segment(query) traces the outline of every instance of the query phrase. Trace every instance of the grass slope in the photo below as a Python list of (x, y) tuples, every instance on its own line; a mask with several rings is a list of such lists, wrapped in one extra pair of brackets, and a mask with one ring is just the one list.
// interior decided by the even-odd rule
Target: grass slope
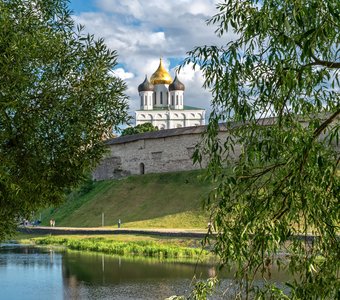
[(70, 194), (66, 202), (61, 207), (48, 209), (43, 212), (43, 224), (48, 225), (49, 218), (55, 218), (57, 226), (88, 227), (101, 226), (103, 212), (105, 217), (105, 226), (116, 226), (118, 219), (122, 220), (122, 226), (126, 228), (205, 228), (207, 223), (207, 216), (202, 209), (202, 200), (208, 195), (209, 185), (200, 180), (201, 171), (189, 171), (163, 174), (149, 174), (141, 176), (133, 176), (119, 180), (112, 180), (95, 182), (89, 191), (80, 193), (80, 192)]

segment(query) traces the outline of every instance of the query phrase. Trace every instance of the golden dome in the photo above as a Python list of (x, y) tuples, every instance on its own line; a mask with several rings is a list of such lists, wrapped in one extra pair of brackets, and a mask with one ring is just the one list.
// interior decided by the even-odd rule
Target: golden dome
[(157, 70), (153, 73), (150, 79), (150, 81), (153, 85), (158, 84), (169, 84), (173, 81), (170, 75), (164, 67), (163, 64), (162, 59), (160, 59), (160, 63)]

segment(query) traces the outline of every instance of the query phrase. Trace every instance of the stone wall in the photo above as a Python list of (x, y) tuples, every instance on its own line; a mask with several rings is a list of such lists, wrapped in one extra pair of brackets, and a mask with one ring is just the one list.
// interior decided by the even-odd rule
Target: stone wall
[[(109, 153), (104, 157), (99, 165), (93, 173), (93, 179), (100, 180), (118, 178), (134, 174), (160, 173), (165, 172), (180, 171), (198, 169), (202, 166), (198, 164), (193, 164), (192, 156), (195, 150), (195, 146), (201, 139), (205, 126), (199, 126), (195, 127), (172, 129), (146, 133), (131, 136), (119, 137), (108, 142)], [(221, 136), (228, 134), (225, 132), (221, 132)]]
[[(206, 126), (196, 126), (194, 127), (188, 127), (163, 130), (116, 138), (107, 142), (109, 150), (107, 155), (103, 158), (101, 162), (93, 173), (93, 179), (99, 180), (119, 178), (134, 174), (155, 173), (169, 172), (199, 169), (201, 166), (193, 164), (192, 157), (195, 147), (201, 139)], [(220, 125), (219, 138), (222, 144), (226, 140), (228, 133), (224, 125)], [(259, 124), (266, 126), (273, 124), (276, 118), (267, 118), (259, 120)], [(238, 157), (240, 152), (240, 146), (235, 145), (235, 157)], [(336, 149), (340, 152), (340, 145), (333, 141), (332, 143)], [(325, 139), (326, 133), (322, 133), (319, 138), (320, 142)], [(307, 122), (301, 119), (301, 123), (307, 123)]]

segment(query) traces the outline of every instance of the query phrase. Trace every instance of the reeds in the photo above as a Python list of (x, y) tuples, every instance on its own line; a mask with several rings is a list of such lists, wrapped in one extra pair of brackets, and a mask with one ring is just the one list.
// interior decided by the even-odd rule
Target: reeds
[(153, 241), (131, 241), (127, 242), (119, 241), (115, 241), (103, 238), (83, 238), (61, 237), (48, 236), (46, 237), (33, 238), (34, 243), (38, 245), (61, 245), (67, 247), (68, 249), (75, 250), (98, 252), (109, 254), (120, 255), (151, 257), (163, 259), (169, 258), (174, 259), (188, 259), (186, 258), (194, 259), (198, 258), (203, 259), (210, 256), (209, 252), (200, 248), (194, 248), (178, 246), (174, 245), (157, 243)]

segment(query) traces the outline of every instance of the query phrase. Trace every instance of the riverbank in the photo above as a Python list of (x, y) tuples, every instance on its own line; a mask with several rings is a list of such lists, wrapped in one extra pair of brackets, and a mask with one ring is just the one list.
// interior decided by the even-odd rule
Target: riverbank
[(194, 229), (137, 229), (123, 228), (115, 229), (111, 227), (94, 227), (90, 228), (78, 227), (57, 227), (35, 226), (27, 226), (29, 227), (21, 226), (23, 227), (18, 227), (18, 231), (25, 234), (40, 234), (44, 235), (48, 234), (53, 235), (69, 235), (77, 235), (81, 234), (85, 235), (122, 235), (131, 234), (148, 235), (155, 236), (174, 237), (191, 238), (195, 238), (202, 239), (206, 237), (208, 231), (205, 231)]
[(72, 250), (88, 251), (108, 254), (112, 255), (129, 256), (150, 257), (160, 259), (174, 259), (178, 261), (194, 260), (201, 261), (207, 261), (213, 259), (211, 252), (201, 247), (201, 239), (193, 238), (177, 238), (162, 236), (128, 235), (116, 235), (112, 236), (104, 235), (61, 235), (55, 236), (47, 235), (43, 236), (35, 234), (21, 234), (14, 238), (18, 243), (25, 244), (30, 244), (42, 246), (62, 246)]

